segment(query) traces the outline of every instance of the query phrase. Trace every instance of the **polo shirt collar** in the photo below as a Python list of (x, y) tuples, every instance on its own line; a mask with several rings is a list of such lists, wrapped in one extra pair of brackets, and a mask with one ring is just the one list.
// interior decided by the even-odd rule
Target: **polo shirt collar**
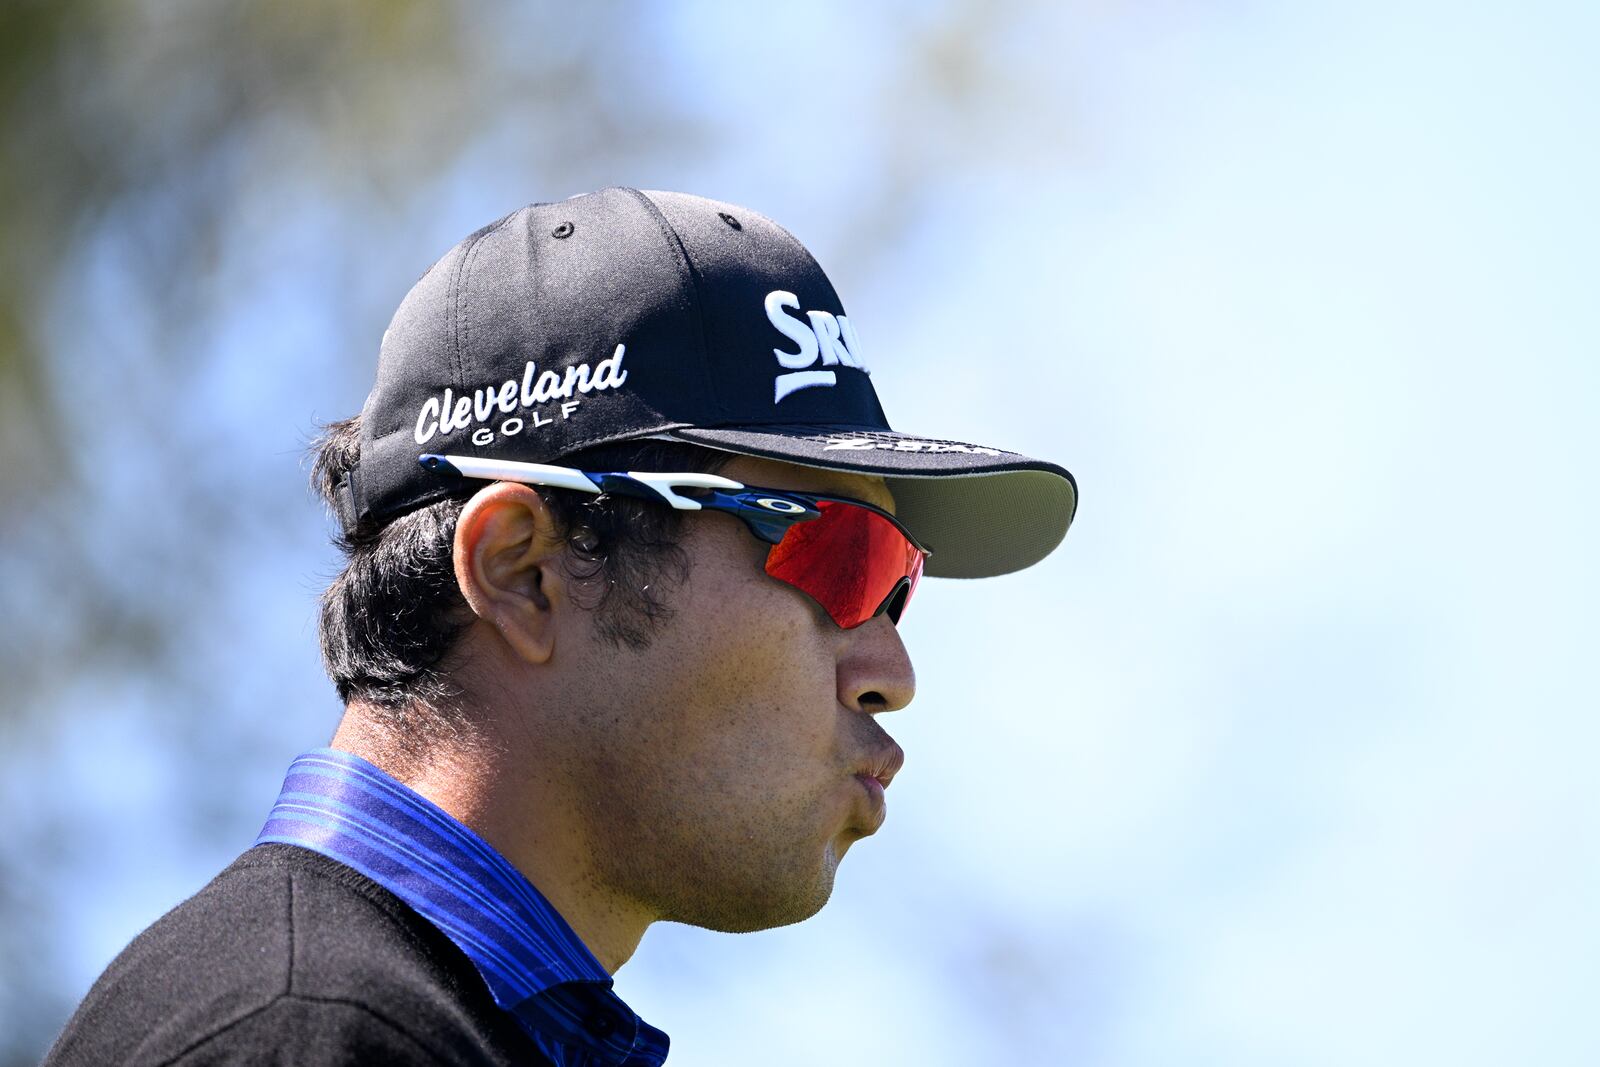
[(642, 1020), (612, 991), (612, 978), (561, 916), (518, 870), (478, 835), (435, 804), (362, 758), (329, 747), (306, 752), (291, 764), (278, 797), (256, 843), (286, 843), (310, 849), (357, 870), (389, 890), (442, 931), (468, 956), (484, 979), (497, 1005), (514, 1015), (553, 1059), (558, 1057), (549, 1039), (582, 1047), (605, 1063), (625, 1067), (654, 1067), (663, 1061), (669, 1044), (666, 1035)]

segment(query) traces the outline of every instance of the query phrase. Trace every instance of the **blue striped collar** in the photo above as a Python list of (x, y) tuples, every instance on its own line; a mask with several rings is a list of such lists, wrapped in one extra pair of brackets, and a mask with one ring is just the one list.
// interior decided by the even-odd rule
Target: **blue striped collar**
[(654, 1067), (666, 1059), (667, 1035), (642, 1021), (611, 991), (612, 979), (566, 922), (530, 882), (484, 840), (445, 811), (362, 758), (325, 747), (303, 754), (291, 764), (278, 798), (256, 843), (278, 842), (306, 847), (355, 869), (388, 889), (445, 933), (474, 963), (498, 1005), (516, 1017), (556, 1063), (591, 1062), (571, 1054), (579, 1051), (616, 1067)]

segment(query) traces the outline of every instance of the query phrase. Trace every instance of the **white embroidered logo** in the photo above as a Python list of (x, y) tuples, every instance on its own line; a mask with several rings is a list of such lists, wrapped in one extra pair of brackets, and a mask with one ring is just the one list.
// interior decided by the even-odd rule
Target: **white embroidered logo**
[(780, 402), (785, 396), (804, 388), (837, 385), (836, 371), (809, 369), (820, 360), (824, 367), (843, 366), (870, 373), (861, 360), (860, 343), (847, 317), (817, 310), (805, 312), (809, 325), (788, 313), (787, 309), (799, 309), (799, 298), (790, 291), (777, 290), (768, 294), (763, 304), (770, 323), (800, 348), (796, 353), (774, 347), (773, 354), (788, 373), (780, 373), (775, 380), (774, 403)]
[[(622, 366), (626, 345), (619, 344), (612, 355), (591, 366), (587, 362), (566, 368), (564, 375), (550, 369), (536, 376), (535, 362), (527, 361), (520, 383), (514, 378), (497, 385), (475, 388), (470, 396), (455, 396), (448, 387), (440, 397), (429, 397), (420, 407), (415, 424), (414, 439), (421, 446), (433, 438), (489, 421), (496, 413), (510, 416), (497, 427), (479, 426), (471, 435), (472, 443), (481, 447), (491, 443), (497, 431), (502, 437), (522, 433), (526, 423), (515, 412), (561, 398), (561, 418), (568, 419), (581, 403), (574, 395), (622, 387), (628, 375)], [(554, 419), (532, 411), (529, 422), (534, 428), (550, 424)]]
[(929, 454), (961, 454), (991, 456), (997, 457), (1005, 454), (1001, 451), (983, 446), (968, 445), (956, 442), (926, 441), (907, 439), (876, 440), (865, 437), (834, 439), (824, 446), (824, 451), (844, 450), (851, 451), (863, 451), (880, 450)]

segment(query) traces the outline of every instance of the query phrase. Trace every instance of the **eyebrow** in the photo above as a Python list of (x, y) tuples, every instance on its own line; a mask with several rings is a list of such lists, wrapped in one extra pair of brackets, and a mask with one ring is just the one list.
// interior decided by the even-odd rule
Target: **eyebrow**
[(809, 491), (827, 495), (840, 496), (869, 503), (893, 513), (896, 511), (896, 502), (893, 494), (883, 481), (870, 483), (876, 489), (881, 491), (870, 495), (863, 495), (856, 491), (857, 487), (832, 484), (824, 488)]

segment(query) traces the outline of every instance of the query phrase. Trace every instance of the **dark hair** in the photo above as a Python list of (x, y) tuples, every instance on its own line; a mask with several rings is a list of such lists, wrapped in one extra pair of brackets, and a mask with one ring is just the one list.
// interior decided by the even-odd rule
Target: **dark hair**
[[(363, 523), (335, 538), (346, 564), (321, 597), (320, 632), (323, 662), (342, 702), (359, 700), (380, 710), (391, 727), (416, 728), (459, 726), (452, 713), (462, 692), (451, 677), (446, 660), (472, 619), (457, 585), (452, 561), (456, 525), (466, 500), (487, 482), (466, 481), (456, 494), (389, 520)], [(618, 647), (643, 648), (671, 611), (659, 593), (687, 577), (688, 559), (678, 543), (683, 513), (639, 499), (539, 487), (566, 545), (563, 567), (583, 607), (593, 612), (597, 634)], [(562, 458), (562, 464), (592, 470), (670, 470), (714, 473), (734, 457), (729, 454), (668, 441), (634, 441), (594, 448)], [(337, 485), (360, 458), (360, 415), (326, 425), (313, 447), (312, 487), (332, 511)]]

